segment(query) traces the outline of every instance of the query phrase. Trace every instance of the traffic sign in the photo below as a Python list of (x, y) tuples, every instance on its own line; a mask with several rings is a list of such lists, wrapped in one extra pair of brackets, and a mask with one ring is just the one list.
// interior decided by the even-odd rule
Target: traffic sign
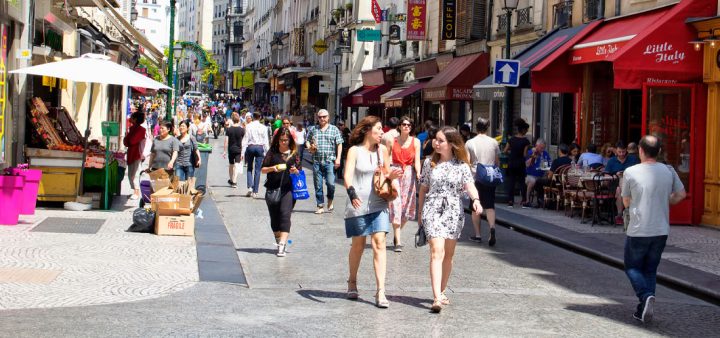
[(272, 95), (271, 98), (271, 103), (273, 104), (277, 104), (279, 101), (279, 96), (275, 95)]
[(514, 60), (499, 59), (495, 61), (494, 70), (493, 83), (495, 84), (513, 87), (517, 87), (519, 85), (520, 69), (520, 64), (518, 60)]

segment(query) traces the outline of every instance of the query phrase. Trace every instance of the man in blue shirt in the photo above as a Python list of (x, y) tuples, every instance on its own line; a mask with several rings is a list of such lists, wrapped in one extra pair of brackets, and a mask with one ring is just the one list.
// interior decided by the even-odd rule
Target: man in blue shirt
[(546, 144), (542, 138), (538, 138), (534, 148), (528, 150), (528, 152), (525, 158), (526, 172), (527, 175), (525, 179), (525, 183), (527, 187), (526, 191), (526, 195), (524, 199), (526, 202), (522, 204), (522, 208), (531, 208), (530, 195), (533, 190), (537, 180), (544, 176), (546, 171), (550, 168), (550, 164), (552, 160), (548, 152), (545, 150)]
[(595, 144), (588, 144), (586, 152), (581, 154), (578, 160), (578, 164), (579, 164), (584, 168), (591, 168), (600, 165), (602, 165), (603, 161), (603, 156), (597, 153), (597, 148)]
[[(616, 156), (610, 159), (605, 169), (605, 171), (611, 174), (618, 174), (620, 177), (626, 169), (640, 163), (638, 158), (633, 156), (628, 156), (627, 146), (621, 141), (617, 143), (615, 151)], [(622, 213), (624, 209), (620, 192), (621, 181), (616, 191), (616, 203), (617, 215), (614, 222), (618, 225), (622, 225), (623, 223)]]

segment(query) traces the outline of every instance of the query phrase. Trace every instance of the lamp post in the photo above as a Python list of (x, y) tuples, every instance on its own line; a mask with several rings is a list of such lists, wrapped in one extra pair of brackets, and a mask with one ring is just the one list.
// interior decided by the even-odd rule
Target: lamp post
[(343, 55), (339, 47), (336, 48), (333, 54), (333, 62), (335, 66), (335, 89), (334, 87), (335, 95), (335, 122), (336, 124), (339, 116), (344, 121), (344, 117), (340, 113), (340, 105), (338, 91), (339, 65), (341, 64)]
[[(174, 51), (175, 44), (174, 43), (174, 31), (176, 4), (176, 0), (170, 0), (170, 16), (169, 39), (169, 44), (168, 51)], [(173, 91), (177, 91), (179, 89), (173, 86), (173, 90), (168, 90), (167, 93), (166, 112), (165, 121), (171, 121), (172, 119), (171, 106), (173, 98)], [(168, 88), (172, 86), (173, 63), (172, 60), (168, 60), (167, 84)]]
[[(183, 46), (179, 45), (175, 45), (173, 49), (173, 56), (175, 63), (174, 81), (174, 85), (173, 88), (178, 88), (177, 84), (178, 76), (179, 61), (182, 55)], [(177, 97), (173, 102), (173, 112), (177, 113)], [(169, 107), (170, 103), (168, 103)]]
[[(503, 0), (503, 8), (506, 12), (506, 35), (505, 58), (510, 60), (511, 56), (510, 47), (511, 49), (511, 23), (512, 11), (517, 8), (519, 0)], [(511, 106), (511, 97), (510, 99), (511, 88), (506, 85), (504, 99), (504, 113), (503, 122), (504, 126), (503, 135), (503, 143), (507, 143), (512, 132), (511, 115), (512, 117)], [(499, 70), (495, 69), (496, 73)]]

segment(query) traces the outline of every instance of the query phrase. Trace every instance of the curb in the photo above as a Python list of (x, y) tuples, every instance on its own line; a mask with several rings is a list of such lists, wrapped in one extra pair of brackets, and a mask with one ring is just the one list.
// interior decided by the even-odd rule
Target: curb
[[(499, 215), (510, 212), (496, 209), (496, 223), (507, 228), (530, 235), (552, 244), (572, 251), (622, 270), (624, 266), (624, 260), (595, 248), (580, 244), (575, 241), (558, 236), (554, 236), (548, 232), (536, 228), (558, 228), (556, 229), (549, 229), (567, 236), (569, 231), (549, 223), (532, 219), (523, 215), (515, 215), (516, 218), (526, 218), (530, 221), (524, 224), (518, 220), (513, 220), (509, 217)], [(657, 276), (658, 283), (716, 305), (720, 305), (720, 291), (701, 285), (720, 285), (720, 277), (712, 274), (669, 261), (665, 260), (661, 262), (665, 270), (680, 272), (685, 274), (672, 274), (658, 271)], [(571, 234), (578, 239), (593, 240), (592, 236), (581, 234)], [(675, 275), (696, 276), (698, 280), (692, 281), (678, 277)], [(596, 238), (595, 244), (602, 245)]]

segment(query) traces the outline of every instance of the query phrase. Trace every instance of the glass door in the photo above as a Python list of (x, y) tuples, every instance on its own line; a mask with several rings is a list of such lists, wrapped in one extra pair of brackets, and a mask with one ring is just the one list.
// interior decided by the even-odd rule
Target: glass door
[(645, 86), (643, 93), (644, 100), (643, 115), (643, 124), (646, 128), (644, 134), (654, 135), (660, 140), (662, 148), (657, 160), (675, 168), (684, 186), (688, 196), (685, 201), (671, 208), (671, 224), (691, 224), (693, 191), (691, 182), (693, 169), (691, 163), (691, 151), (694, 140), (691, 131), (694, 87), (690, 85), (665, 85), (663, 86)]

